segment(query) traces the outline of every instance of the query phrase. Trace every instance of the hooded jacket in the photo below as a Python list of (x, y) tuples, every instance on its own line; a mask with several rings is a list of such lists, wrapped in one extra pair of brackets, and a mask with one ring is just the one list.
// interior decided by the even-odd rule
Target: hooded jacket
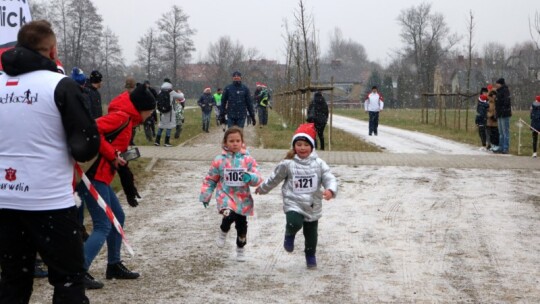
[(315, 94), (313, 101), (310, 104), (308, 108), (308, 122), (312, 122), (318, 125), (324, 125), (328, 122), (329, 113), (328, 106), (323, 95)]
[[(257, 164), (254, 158), (250, 156), (247, 150), (243, 149), (239, 152), (234, 153), (224, 150), (213, 161), (209, 171), (203, 182), (199, 198), (199, 202), (209, 202), (212, 196), (214, 189), (216, 189), (216, 199), (218, 212), (224, 209), (230, 209), (238, 214), (245, 215), (253, 215), (253, 210), (254, 202), (249, 187), (251, 186), (256, 187), (262, 182), (262, 178), (257, 168)], [(243, 170), (244, 174), (249, 174), (251, 178), (249, 182), (245, 183), (241, 182), (237, 185), (227, 185), (230, 174), (235, 174), (235, 171), (229, 169)]]
[(531, 106), (530, 111), (531, 125), (535, 130), (540, 131), (540, 102), (534, 101)]
[(512, 116), (511, 105), (511, 100), (510, 93), (509, 89), (507, 85), (503, 85), (499, 88), (496, 90), (497, 97), (495, 105), (496, 107), (496, 112), (497, 118), (504, 117), (510, 117)]
[(307, 158), (302, 159), (295, 155), (293, 159), (287, 159), (280, 162), (274, 170), (272, 174), (259, 188), (261, 194), (265, 194), (275, 187), (282, 181), (284, 181), (282, 186), (283, 208), (284, 212), (294, 211), (304, 216), (304, 221), (309, 222), (317, 221), (322, 215), (322, 196), (323, 192), (321, 188), (332, 190), (335, 198), (338, 190), (336, 177), (330, 171), (329, 167), (324, 160), (320, 159), (314, 150)]
[[(96, 160), (97, 164), (97, 168), (93, 179), (109, 185), (113, 180), (116, 170), (112, 164), (116, 157), (117, 150), (122, 153), (127, 150), (131, 139), (133, 127), (139, 125), (142, 121), (142, 117), (131, 101), (128, 92), (123, 92), (112, 100), (108, 109), (108, 114), (97, 119), (98, 130), (100, 135), (100, 139), (101, 143), (99, 151), (100, 157)], [(111, 133), (120, 129), (122, 128), (114, 140), (110, 142), (106, 140), (105, 135)]]
[(74, 206), (72, 183), (74, 159), (82, 162), (89, 161), (97, 154), (100, 143), (96, 125), (85, 106), (85, 100), (77, 83), (68, 77), (57, 72), (56, 64), (51, 60), (38, 53), (23, 47), (15, 47), (2, 54), (1, 59), (5, 74), (0, 74), (0, 170), (5, 173), (0, 176), (0, 207), (18, 210), (56, 210)]

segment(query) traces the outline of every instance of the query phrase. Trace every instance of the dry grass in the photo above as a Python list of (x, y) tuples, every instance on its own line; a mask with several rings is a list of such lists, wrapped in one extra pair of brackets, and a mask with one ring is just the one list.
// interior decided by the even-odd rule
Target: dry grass
[[(270, 110), (269, 113), (269, 121), (268, 125), (261, 129), (257, 127), (257, 134), (261, 140), (264, 148), (273, 149), (289, 149), (291, 144), (291, 138), (297, 126), (286, 126), (282, 121), (281, 117), (274, 111)], [(332, 151), (352, 151), (375, 152), (381, 152), (378, 148), (365, 142), (360, 139), (338, 129), (334, 127), (331, 148)], [(328, 141), (329, 126), (325, 130), (325, 147), (327, 150), (329, 146)]]

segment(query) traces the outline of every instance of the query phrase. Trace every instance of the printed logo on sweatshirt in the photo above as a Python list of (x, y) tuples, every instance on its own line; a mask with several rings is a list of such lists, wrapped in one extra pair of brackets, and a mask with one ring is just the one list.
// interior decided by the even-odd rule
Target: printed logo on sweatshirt
[(5, 169), (6, 174), (5, 175), (5, 179), (10, 183), (0, 183), (0, 191), (13, 191), (26, 192), (30, 191), (30, 190), (29, 186), (24, 184), (25, 183), (12, 183), (17, 180), (17, 175), (16, 177), (17, 170), (13, 168), (9, 167), (11, 168)]
[(28, 89), (21, 95), (19, 95), (14, 92), (10, 93), (6, 93), (5, 95), (0, 95), (0, 104), (10, 104), (15, 103), (26, 104), (31, 105), (37, 102), (38, 102), (38, 93), (34, 93), (33, 95), (30, 89)]

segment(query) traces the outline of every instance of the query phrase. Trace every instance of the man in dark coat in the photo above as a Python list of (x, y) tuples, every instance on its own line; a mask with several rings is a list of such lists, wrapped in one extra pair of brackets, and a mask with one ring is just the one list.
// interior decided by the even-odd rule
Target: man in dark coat
[(103, 115), (102, 104), (101, 96), (99, 90), (102, 85), (102, 75), (99, 71), (95, 70), (91, 72), (91, 73), (85, 86), (88, 88), (88, 93), (90, 104), (90, 111), (91, 115), (95, 120)]
[(324, 131), (329, 115), (328, 105), (327, 104), (324, 97), (320, 91), (315, 93), (314, 98), (310, 105), (309, 104), (307, 121), (315, 124), (315, 128), (317, 132), (317, 136), (318, 136), (321, 150), (324, 150)]
[(495, 106), (496, 108), (496, 113), (498, 121), (499, 137), (499, 141), (500, 149), (493, 151), (496, 153), (509, 154), (510, 136), (510, 117), (512, 116), (511, 105), (511, 98), (509, 89), (505, 82), (505, 78), (501, 78), (497, 80), (495, 85), (497, 94)]
[(251, 98), (249, 89), (241, 83), (241, 73), (237, 71), (232, 74), (233, 82), (224, 89), (220, 112), (220, 121), (223, 123), (227, 122), (227, 127), (237, 126), (243, 129), (246, 118), (248, 112), (253, 125), (256, 125), (256, 122)]

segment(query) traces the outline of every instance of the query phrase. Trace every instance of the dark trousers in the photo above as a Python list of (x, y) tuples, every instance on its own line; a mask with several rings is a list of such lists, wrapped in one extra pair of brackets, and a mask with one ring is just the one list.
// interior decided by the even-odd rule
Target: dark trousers
[(258, 109), (259, 124), (260, 126), (264, 126), (267, 125), (268, 119), (268, 111), (267, 107), (259, 106)]
[(486, 147), (486, 143), (487, 131), (486, 126), (482, 125), (478, 125), (478, 130), (481, 141), (482, 146), (485, 147)]
[(379, 116), (379, 112), (370, 111), (369, 114), (369, 132), (370, 136), (373, 132), (376, 136), (378, 132)]
[(154, 141), (153, 140), (155, 136), (155, 124), (153, 123), (145, 123), (144, 126), (145, 135), (148, 142)]
[(321, 124), (315, 123), (315, 128), (317, 133), (318, 139), (317, 143), (316, 141), (316, 146), (318, 142), (319, 143), (318, 146), (320, 146), (320, 150), (324, 150), (325, 149), (324, 138), (324, 132), (326, 124), (327, 123)]
[(493, 127), (487, 126), (486, 129), (486, 135), (487, 133), (486, 140), (487, 144), (490, 146), (494, 145), (497, 146), (499, 145), (499, 134), (498, 129), (497, 127)]
[(2, 272), (0, 280), (0, 303), (4, 304), (19, 303), (28, 303), (32, 292), (35, 259), (37, 251), (48, 267), (48, 279), (50, 284), (54, 286), (53, 303), (90, 303), (85, 294), (83, 280), (84, 270), (83, 265), (84, 261), (83, 244), (77, 217), (77, 207), (72, 207), (65, 209), (46, 211), (27, 211), (0, 209), (0, 264)]
[(533, 152), (536, 153), (537, 151), (538, 135), (539, 134), (535, 131), (532, 131), (532, 140)]
[(316, 252), (316, 249), (318, 237), (318, 221), (310, 222), (304, 222), (304, 216), (294, 211), (290, 211), (286, 213), (286, 235), (295, 235), (299, 230), (303, 228), (303, 232), (305, 240), (305, 254), (309, 256), (314, 256)]
[(231, 211), (229, 215), (223, 218), (222, 223), (220, 227), (223, 232), (227, 232), (230, 230), (232, 223), (235, 223), (235, 227), (237, 231), (237, 237), (236, 241), (237, 247), (241, 248), (245, 246), (247, 242), (247, 217), (236, 213)]

